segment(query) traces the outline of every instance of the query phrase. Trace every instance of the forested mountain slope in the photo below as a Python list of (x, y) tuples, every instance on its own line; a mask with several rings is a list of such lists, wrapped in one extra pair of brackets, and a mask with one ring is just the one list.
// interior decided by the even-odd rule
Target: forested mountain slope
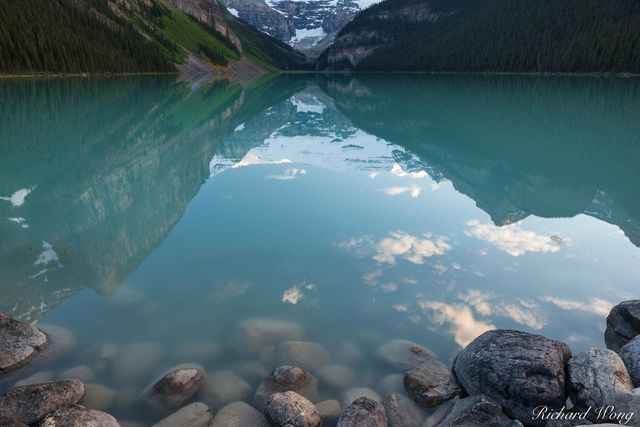
[(361, 13), (339, 33), (334, 44), (321, 55), (317, 66), (322, 69), (346, 69), (388, 71), (561, 72), (640, 72), (640, 3), (636, 0), (386, 0)]
[(19, 2), (0, 0), (0, 73), (91, 73), (114, 72), (161, 72), (174, 71), (178, 65), (196, 61), (207, 67), (211, 65), (226, 66), (242, 60), (255, 63), (266, 69), (275, 68), (296, 68), (305, 59), (286, 45), (266, 35), (245, 27), (214, 0), (35, 0), (23, 0)]

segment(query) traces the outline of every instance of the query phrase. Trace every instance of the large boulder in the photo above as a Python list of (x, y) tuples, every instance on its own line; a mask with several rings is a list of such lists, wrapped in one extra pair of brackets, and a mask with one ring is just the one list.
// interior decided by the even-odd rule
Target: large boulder
[(337, 427), (388, 427), (388, 420), (383, 405), (378, 401), (365, 397), (360, 397), (347, 406), (341, 415), (338, 420)]
[(425, 419), (425, 414), (423, 411), (414, 401), (402, 394), (395, 393), (391, 393), (386, 396), (383, 403), (390, 427), (420, 427)]
[(377, 357), (394, 369), (400, 371), (407, 371), (430, 359), (435, 359), (436, 355), (430, 350), (413, 342), (406, 340), (393, 340), (377, 348), (375, 352)]
[(511, 426), (515, 427), (521, 424), (510, 419), (504, 412), (500, 404), (483, 395), (479, 394), (458, 400), (452, 407), (447, 415), (438, 425), (438, 427), (504, 427)]
[(47, 341), (46, 334), (34, 326), (11, 318), (1, 313), (0, 314), (0, 377), (12, 370), (16, 369), (22, 366), (34, 356), (43, 348)]
[(211, 423), (213, 416), (211, 408), (207, 405), (201, 402), (196, 402), (183, 407), (177, 411), (152, 426), (155, 427), (209, 427)]
[(147, 401), (157, 408), (164, 410), (172, 411), (181, 407), (196, 394), (203, 384), (205, 376), (203, 368), (196, 365), (191, 366), (175, 367), (147, 388), (144, 394)]
[(486, 332), (478, 337), (457, 355), (454, 363), (453, 370), (458, 382), (468, 395), (483, 394), (499, 403), (511, 418), (516, 418), (526, 424), (538, 426), (545, 424), (540, 420), (533, 420), (533, 409), (540, 406), (547, 406), (551, 409), (559, 409), (566, 403), (565, 374), (565, 365), (572, 353), (566, 344), (537, 335), (511, 330), (495, 330)]
[(75, 404), (73, 405), (66, 405), (57, 409), (43, 418), (38, 427), (121, 427), (114, 417), (104, 412), (87, 409), (79, 405)]
[(286, 341), (279, 344), (276, 349), (276, 363), (279, 365), (291, 365), (298, 366), (304, 369), (311, 370), (315, 370), (330, 363), (331, 358), (327, 350), (319, 344), (305, 341)]
[(214, 418), (211, 427), (243, 427), (247, 426), (258, 427), (269, 427), (269, 424), (263, 414), (245, 402), (237, 401), (238, 402), (233, 402), (221, 408)]
[(288, 391), (293, 391), (315, 403), (318, 399), (318, 380), (312, 375), (306, 371), (298, 367), (286, 365), (274, 369), (262, 382), (258, 387), (254, 399), (254, 405), (258, 410), (263, 410), (269, 397), (273, 394)]
[(586, 411), (591, 407), (612, 406), (616, 404), (617, 395), (621, 392), (630, 392), (633, 388), (632, 382), (623, 362), (615, 352), (607, 349), (592, 348), (575, 356), (567, 364), (569, 397), (576, 408), (581, 411)]
[(612, 350), (616, 351), (640, 333), (640, 300), (630, 300), (620, 303), (612, 308), (606, 320), (605, 341), (608, 348)]
[(0, 397), (0, 417), (5, 417), (14, 418), (26, 424), (33, 424), (41, 420), (44, 416), (65, 405), (80, 403), (85, 393), (84, 385), (78, 380), (63, 380), (61, 381), (15, 387)]
[(265, 347), (271, 345), (276, 345), (284, 341), (300, 340), (304, 333), (304, 328), (300, 325), (289, 321), (265, 318), (253, 318), (241, 322), (237, 327), (234, 334), (234, 347), (239, 354), (246, 355), (258, 354)]
[(414, 401), (422, 406), (431, 408), (437, 406), (444, 401), (448, 400), (459, 394), (460, 389), (447, 366), (438, 360), (433, 359), (425, 362), (413, 369), (407, 372), (404, 377), (404, 382), (405, 390)]
[(288, 391), (281, 393), (275, 393), (270, 396), (266, 404), (264, 412), (269, 422), (276, 427), (319, 427), (323, 424), (318, 412), (314, 405), (308, 400), (302, 396), (292, 391)]
[(632, 339), (619, 350), (618, 354), (624, 363), (635, 387), (640, 387), (640, 335)]

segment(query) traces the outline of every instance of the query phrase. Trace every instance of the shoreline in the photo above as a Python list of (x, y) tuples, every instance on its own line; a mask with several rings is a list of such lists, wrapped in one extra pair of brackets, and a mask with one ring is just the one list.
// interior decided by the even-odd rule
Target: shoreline
[[(395, 75), (468, 75), (491, 76), (519, 76), (542, 77), (567, 77), (622, 78), (640, 78), (640, 73), (617, 73), (595, 72), (514, 72), (472, 71), (361, 71), (347, 70), (343, 71), (337, 70), (278, 70), (273, 74), (290, 75), (382, 75), (388, 74)], [(8, 74), (0, 73), (0, 80), (21, 79), (77, 78), (116, 77), (155, 76), (180, 76), (180, 71), (174, 71), (172, 72), (122, 72), (114, 73), (110, 72), (98, 73), (22, 73)]]

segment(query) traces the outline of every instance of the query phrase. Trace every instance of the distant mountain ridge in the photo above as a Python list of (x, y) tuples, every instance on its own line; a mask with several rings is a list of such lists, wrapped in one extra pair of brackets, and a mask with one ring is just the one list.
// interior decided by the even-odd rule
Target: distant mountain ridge
[(304, 61), (304, 56), (296, 52), (287, 45), (249, 26), (229, 13), (215, 0), (23, 0), (19, 7), (7, 0), (0, 0), (0, 73), (50, 73), (167, 72), (180, 68), (194, 72), (213, 71), (228, 73), (249, 69), (256, 71), (298, 68)]
[(332, 70), (384, 71), (515, 72), (583, 72), (640, 73), (640, 2), (633, 0), (385, 0), (361, 13), (338, 33), (335, 42), (319, 57), (318, 68)]
[(231, 13), (262, 31), (288, 44), (312, 58), (317, 57), (326, 47), (330, 45), (338, 31), (346, 25), (362, 10), (380, 0), (222, 0)]

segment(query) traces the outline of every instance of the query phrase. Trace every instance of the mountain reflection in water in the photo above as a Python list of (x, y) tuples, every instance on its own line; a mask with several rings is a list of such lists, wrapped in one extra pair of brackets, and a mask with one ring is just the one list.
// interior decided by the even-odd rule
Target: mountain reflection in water
[[(165, 240), (205, 182), (215, 181), (230, 171), (253, 165), (283, 165), (282, 169), (265, 176), (274, 181), (292, 181), (308, 174), (311, 167), (336, 172), (364, 171), (371, 180), (386, 172), (409, 181), (380, 188), (381, 195), (415, 198), (448, 182), (490, 216), (491, 222), (471, 217), (457, 234), (488, 243), (514, 258), (529, 252), (554, 253), (568, 243), (562, 235), (540, 235), (524, 229), (519, 223), (526, 218), (571, 218), (584, 214), (617, 226), (635, 246), (640, 246), (640, 140), (640, 81), (631, 79), (458, 76), (281, 76), (243, 85), (226, 81), (214, 82), (194, 90), (166, 78), (78, 79), (0, 82), (0, 263), (0, 311), (32, 322), (86, 287), (102, 295), (112, 295)], [(458, 237), (432, 233), (412, 234), (401, 224), (384, 234), (357, 233), (334, 243), (339, 252), (373, 264), (365, 266), (362, 281), (380, 293), (393, 292), (399, 279), (384, 279), (385, 268), (402, 260), (420, 266), (435, 255), (449, 254)], [(465, 306), (427, 299), (416, 299), (419, 310), (436, 313), (434, 324), (453, 324), (456, 344), (463, 345), (495, 324), (475, 317), (495, 313), (476, 289), (460, 294)], [(546, 324), (537, 317), (528, 320), (527, 301), (518, 306), (502, 305), (502, 312), (534, 330)], [(285, 289), (283, 302), (294, 304), (314, 290), (308, 283)], [(433, 263), (437, 275), (465, 267), (455, 260), (448, 265)], [(441, 218), (458, 209), (464, 200), (450, 206), (434, 206)], [(334, 182), (310, 187), (309, 198), (329, 191)], [(409, 307), (396, 301), (394, 310), (417, 322)], [(598, 312), (606, 312), (608, 302), (596, 298), (587, 303)], [(566, 308), (570, 302), (550, 295), (543, 302)], [(613, 303), (626, 294), (621, 289), (610, 297)], [(279, 242), (243, 242), (268, 247)], [(250, 180), (237, 185), (251, 192)], [(564, 266), (555, 263), (552, 268), (560, 272)], [(421, 278), (404, 277), (408, 284)], [(362, 185), (344, 181), (344, 187)]]

